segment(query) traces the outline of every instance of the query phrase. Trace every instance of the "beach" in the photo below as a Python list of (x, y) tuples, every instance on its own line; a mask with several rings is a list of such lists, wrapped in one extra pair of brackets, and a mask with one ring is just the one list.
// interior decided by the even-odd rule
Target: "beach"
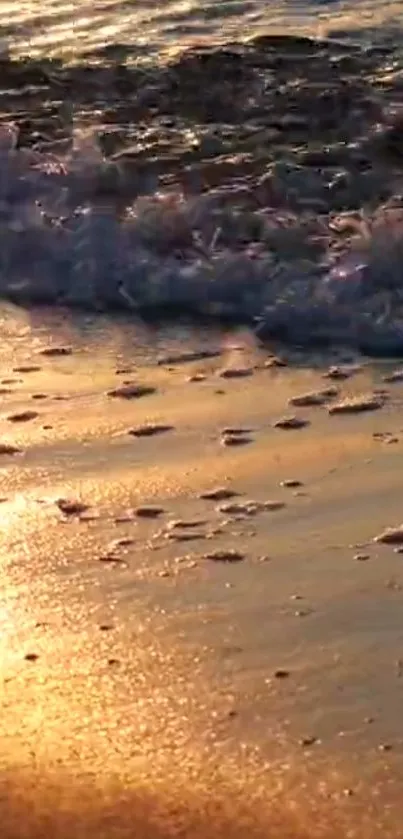
[(403, 539), (401, 492), (403, 370), (401, 74), (401, 3), (196, 3), (53, 3), (0, 4), (0, 683), (0, 831), (2, 839), (333, 839), (400, 839), (403, 739), (401, 726)]
[[(401, 382), (384, 383), (399, 366), (391, 361), (375, 364), (338, 355), (302, 357), (271, 352), (245, 330), (213, 331), (188, 325), (149, 329), (143, 325), (44, 310), (39, 316), (7, 309), (3, 313), (2, 412), (2, 462), (1, 489), (2, 621), (1, 808), (4, 837), (74, 836), (237, 836), (311, 837), (400, 835), (401, 721), (401, 559), (398, 545), (373, 541), (401, 521)], [(380, 404), (357, 413), (332, 413), (335, 405), (376, 393)], [(302, 421), (299, 428), (281, 427), (292, 415)], [(320, 402), (303, 408), (289, 400), (312, 401), (314, 393)], [(127, 397), (134, 384), (142, 395)]]

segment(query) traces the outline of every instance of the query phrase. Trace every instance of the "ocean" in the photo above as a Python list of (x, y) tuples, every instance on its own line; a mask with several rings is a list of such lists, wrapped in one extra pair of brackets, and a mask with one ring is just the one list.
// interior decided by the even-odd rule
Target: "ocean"
[(29, 3), (15, 7), (3, 2), (0, 164), (3, 224), (1, 248), (1, 294), (15, 302), (44, 303), (171, 316), (184, 315), (247, 322), (260, 335), (300, 345), (345, 343), (372, 354), (400, 354), (403, 350), (400, 279), (401, 225), (400, 129), (402, 59), (398, 4), (289, 4), (273, 8), (265, 4), (236, 2), (203, 6), (172, 3), (153, 10), (140, 4), (41, 4), (40, 16)]
[(215, 45), (276, 32), (291, 32), (316, 36), (336, 31), (360, 31), (398, 24), (402, 13), (402, 3), (368, 0), (347, 3), (342, 0), (318, 0), (308, 3), (298, 0), (267, 2), (260, 0), (210, 0), (202, 3), (189, 0), (167, 0), (163, 3), (140, 0), (97, 0), (72, 0), (65, 2), (46, 0), (39, 5), (35, 0), (26, 0), (17, 4), (2, 0), (1, 6), (3, 38), (19, 51), (37, 54), (78, 56), (112, 44), (130, 44), (133, 58), (141, 60), (156, 56), (172, 56), (196, 44)]

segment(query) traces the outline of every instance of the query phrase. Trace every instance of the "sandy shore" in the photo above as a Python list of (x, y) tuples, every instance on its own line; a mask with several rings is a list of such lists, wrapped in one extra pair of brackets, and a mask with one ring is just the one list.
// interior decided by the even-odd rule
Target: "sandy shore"
[[(334, 358), (289, 359), (288, 367), (267, 366), (271, 354), (258, 348), (247, 333), (227, 335), (186, 328), (149, 331), (120, 322), (76, 320), (55, 313), (22, 314), (6, 308), (2, 316), (1, 443), (21, 450), (1, 457), (1, 522), (0, 659), (2, 684), (0, 726), (2, 835), (5, 839), (54, 837), (148, 837), (274, 837), (402, 836), (400, 793), (403, 746), (401, 721), (402, 627), (401, 619), (402, 559), (395, 547), (372, 541), (386, 528), (401, 523), (402, 383), (384, 383), (384, 375), (399, 365), (364, 363), (341, 381), (323, 377)], [(329, 407), (347, 396), (368, 394), (386, 388), (379, 409), (348, 416), (329, 413)], [(294, 407), (289, 399), (331, 387), (338, 389), (319, 406)], [(128, 382), (156, 390), (131, 399), (109, 394)], [(275, 428), (276, 421), (291, 414), (308, 421), (299, 429)], [(239, 445), (223, 445), (227, 428), (238, 429)], [(185, 362), (183, 353), (215, 351), (218, 355)], [(228, 498), (201, 498), (215, 488), (227, 489)], [(41, 354), (54, 346), (72, 349), (64, 355)], [(169, 426), (143, 437), (148, 425)], [(230, 368), (246, 375), (219, 375)], [(82, 503), (67, 507), (60, 499)]]

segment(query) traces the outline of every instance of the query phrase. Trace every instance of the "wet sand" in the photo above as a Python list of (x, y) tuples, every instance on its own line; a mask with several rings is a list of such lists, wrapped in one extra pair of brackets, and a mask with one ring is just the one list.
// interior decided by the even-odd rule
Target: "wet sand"
[[(402, 382), (385, 383), (384, 376), (398, 366), (391, 362), (348, 367), (346, 379), (324, 377), (330, 365), (357, 359), (289, 356), (283, 368), (245, 332), (225, 333), (187, 327), (152, 329), (106, 319), (75, 318), (55, 312), (24, 313), (3, 309), (1, 443), (21, 450), (1, 455), (0, 492), (2, 586), (0, 591), (2, 708), (0, 718), (2, 835), (5, 839), (66, 837), (271, 837), (402, 836), (400, 793), (402, 766), (401, 689), (401, 623), (402, 559), (397, 546), (373, 542), (377, 534), (401, 523)], [(342, 398), (375, 393), (380, 407), (354, 415), (328, 413)], [(324, 404), (303, 408), (288, 403), (291, 398), (325, 391)], [(144, 395), (129, 399), (109, 394), (129, 382), (144, 387)], [(307, 421), (299, 428), (285, 430), (275, 423), (292, 415)], [(41, 354), (51, 346), (70, 348), (65, 354)], [(201, 497), (226, 488), (226, 498)], [(213, 356), (183, 360), (190, 351)]]

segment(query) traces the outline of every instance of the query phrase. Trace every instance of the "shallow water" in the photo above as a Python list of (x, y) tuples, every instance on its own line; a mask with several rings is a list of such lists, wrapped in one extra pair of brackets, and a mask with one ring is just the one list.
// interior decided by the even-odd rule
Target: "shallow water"
[(196, 43), (203, 43), (209, 46), (269, 33), (289, 31), (318, 36), (336, 30), (364, 30), (399, 23), (403, 8), (401, 2), (366, 0), (355, 2), (333, 0), (308, 3), (297, 0), (273, 3), (260, 0), (239, 0), (196, 2), (189, 0), (166, 0), (162, 3), (112, 0), (59, 2), (59, 0), (44, 0), (39, 13), (37, 3), (30, 0), (16, 4), (3, 0), (0, 4), (1, 25), (3, 36), (16, 50), (34, 53), (75, 56), (115, 44), (130, 44), (133, 48), (133, 57), (143, 61), (155, 56), (170, 56)]

